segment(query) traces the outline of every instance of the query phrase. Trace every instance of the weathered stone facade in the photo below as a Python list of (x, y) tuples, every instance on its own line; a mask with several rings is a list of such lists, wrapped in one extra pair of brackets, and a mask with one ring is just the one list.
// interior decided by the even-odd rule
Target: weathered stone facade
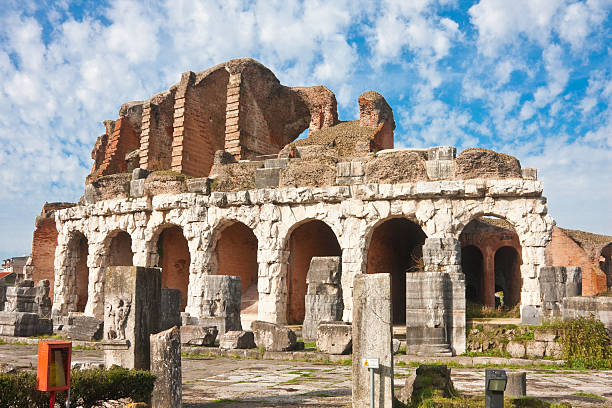
[[(359, 98), (360, 121), (338, 122), (334, 96), (326, 87), (284, 88), (268, 69), (251, 60), (234, 60), (201, 73), (185, 73), (180, 83), (146, 102), (123, 105), (121, 130), (109, 122), (106, 137), (99, 140), (93, 153), (97, 160), (79, 206), (54, 211), (57, 232), (53, 313), (62, 315), (83, 309), (86, 315), (102, 318), (104, 311), (104, 267), (126, 265), (162, 268), (162, 286), (181, 290), (184, 312), (195, 319), (207, 317), (202, 311), (210, 309), (203, 296), (209, 275), (232, 275), (241, 277), (242, 312), (256, 314), (258, 320), (276, 323), (302, 322), (305, 314), (306, 277), (312, 257), (338, 256), (341, 260), (342, 319), (350, 323), (353, 318), (353, 280), (358, 274), (387, 272), (392, 276), (393, 323), (411, 325), (406, 320), (407, 307), (406, 298), (406, 273), (447, 274), (458, 288), (463, 284), (460, 235), (471, 221), (487, 215), (505, 219), (514, 231), (521, 262), (518, 272), (523, 284), (516, 290), (522, 309), (539, 312), (542, 306), (538, 270), (546, 264), (545, 253), (554, 222), (547, 212), (542, 183), (535, 178), (535, 169), (522, 169), (516, 158), (481, 148), (457, 155), (454, 146), (393, 150), (394, 113), (381, 95), (368, 91)], [(444, 340), (456, 354), (465, 350), (465, 297), (459, 296), (442, 314), (450, 319)], [(131, 154), (120, 157), (131, 146), (133, 133), (139, 135), (139, 168), (132, 170)], [(311, 130), (308, 138), (291, 143), (306, 127)], [(125, 148), (120, 146), (124, 130), (129, 129)], [(211, 117), (211, 122), (202, 129), (202, 117)]]

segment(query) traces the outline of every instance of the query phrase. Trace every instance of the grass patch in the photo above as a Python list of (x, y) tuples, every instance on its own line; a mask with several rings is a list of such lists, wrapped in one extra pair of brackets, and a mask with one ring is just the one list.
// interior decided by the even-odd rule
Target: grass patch
[(468, 300), (466, 303), (466, 318), (520, 318), (520, 306), (518, 304), (511, 308), (507, 307), (500, 307), (502, 306), (496, 308), (488, 307), (478, 303), (472, 302)]
[(583, 392), (581, 392), (583, 391), (572, 394), (572, 395), (581, 397), (585, 397), (599, 400), (603, 401), (607, 401), (607, 399), (606, 398), (596, 394)]

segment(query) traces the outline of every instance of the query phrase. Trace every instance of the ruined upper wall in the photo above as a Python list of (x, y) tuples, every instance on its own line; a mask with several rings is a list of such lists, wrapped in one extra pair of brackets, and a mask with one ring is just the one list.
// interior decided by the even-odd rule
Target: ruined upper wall
[[(87, 178), (88, 184), (103, 176), (128, 172), (137, 167), (150, 170), (170, 170), (190, 176), (199, 177), (208, 176), (214, 164), (215, 151), (223, 150), (231, 154), (236, 161), (276, 154), (308, 128), (311, 134), (339, 125), (335, 94), (324, 86), (302, 87), (288, 87), (281, 84), (272, 71), (253, 59), (245, 58), (232, 60), (198, 73), (184, 72), (179, 83), (143, 102), (132, 102), (122, 105), (117, 121), (104, 121), (106, 133), (98, 138), (92, 152), (94, 163), (91, 174)], [(361, 117), (356, 127), (366, 131), (366, 151), (392, 148), (394, 123), (392, 110), (382, 96), (370, 90), (359, 97)]]

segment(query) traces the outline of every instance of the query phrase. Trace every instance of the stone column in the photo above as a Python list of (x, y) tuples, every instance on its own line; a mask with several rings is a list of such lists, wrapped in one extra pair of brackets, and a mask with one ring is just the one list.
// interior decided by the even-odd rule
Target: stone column
[(106, 368), (110, 367), (115, 364), (127, 368), (143, 369), (148, 370), (150, 366), (150, 334), (157, 332), (160, 318), (161, 292), (161, 269), (129, 266), (112, 266), (106, 268), (105, 290), (104, 337), (102, 345), (104, 349)]
[(521, 319), (523, 324), (541, 324), (542, 318), (542, 306), (541, 293), (539, 279), (541, 267), (546, 265), (545, 258), (545, 246), (522, 246), (522, 255), (521, 276), (522, 280), (521, 299)]
[(362, 274), (355, 277), (354, 282), (354, 305), (352, 372), (352, 403), (354, 408), (370, 408), (370, 374), (368, 369), (362, 365), (362, 358), (378, 358), (380, 367), (375, 373), (375, 407), (380, 408), (392, 407), (393, 398), (393, 383), (394, 379), (393, 368), (392, 339), (391, 290), (391, 278), (389, 273), (380, 273), (376, 274)]
[(494, 258), (495, 252), (493, 251), (488, 246), (484, 248), (483, 255), (482, 285), (481, 288), (481, 300), (483, 305), (494, 308), (495, 306), (495, 269)]
[(465, 352), (465, 333), (466, 323), (465, 310), (466, 306), (465, 295), (465, 277), (461, 270), (461, 249), (460, 242), (454, 238), (427, 238), (423, 246), (424, 272), (406, 273), (406, 302), (407, 348), (421, 354), (446, 354), (450, 352), (456, 355)]
[(287, 298), (287, 282), (289, 251), (264, 249), (260, 248), (258, 251), (258, 260), (259, 264), (258, 277), (258, 290), (259, 294), (258, 311), (258, 320), (281, 324), (286, 323)]
[(223, 275), (202, 275), (200, 285), (201, 291), (197, 294), (193, 293), (192, 296), (198, 296), (201, 307), (195, 316), (197, 319), (197, 324), (203, 326), (216, 326), (221, 335), (228, 331), (241, 330), (240, 310), (241, 302), (241, 281), (240, 277)]
[(338, 321), (342, 319), (343, 306), (342, 297), (342, 289), (340, 284), (341, 276), (341, 264), (340, 257), (313, 257), (311, 261), (306, 280), (308, 285), (307, 292), (305, 296), (305, 316), (302, 327), (302, 338), (305, 340), (313, 340), (317, 338), (317, 327), (320, 322), (325, 321)]
[(151, 373), (156, 376), (155, 384), (151, 397), (151, 408), (180, 408), (182, 405), (182, 383), (181, 360), (181, 340), (179, 327), (175, 327), (159, 333), (150, 335), (150, 354), (151, 362), (150, 367)]

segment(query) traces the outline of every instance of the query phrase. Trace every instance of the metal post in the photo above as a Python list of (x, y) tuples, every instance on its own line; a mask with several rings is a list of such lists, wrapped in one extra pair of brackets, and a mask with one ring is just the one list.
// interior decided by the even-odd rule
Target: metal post
[(67, 398), (65, 404), (65, 408), (70, 408), (70, 388), (68, 388), (67, 393)]
[(51, 408), (55, 408), (55, 391), (51, 391), (50, 394), (50, 403), (49, 407)]
[(374, 368), (369, 368), (370, 376), (370, 408), (374, 408), (375, 406), (375, 393), (374, 374)]

